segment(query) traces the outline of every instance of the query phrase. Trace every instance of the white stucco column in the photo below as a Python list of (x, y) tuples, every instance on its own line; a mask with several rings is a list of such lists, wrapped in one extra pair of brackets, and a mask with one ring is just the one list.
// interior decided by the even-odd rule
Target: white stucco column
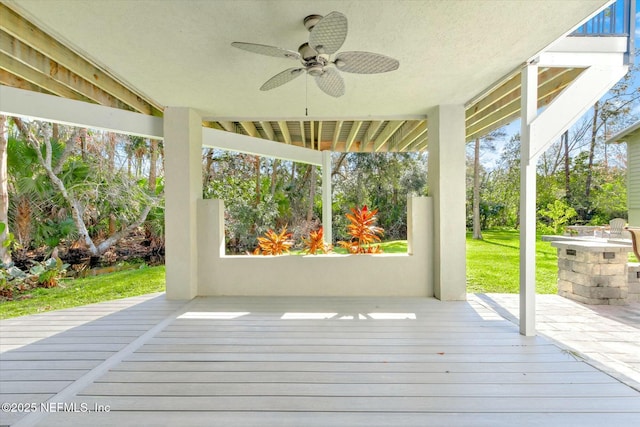
[(466, 165), (465, 142), (465, 111), (463, 105), (442, 105), (431, 109), (428, 113), (428, 177), (429, 195), (433, 197), (434, 240), (433, 259), (434, 294), (436, 298), (443, 300), (466, 300), (466, 224), (465, 220), (466, 184), (465, 179)]
[(178, 107), (167, 107), (164, 112), (165, 188), (165, 212), (166, 290), (168, 299), (191, 299), (197, 295), (198, 277), (197, 236), (197, 201), (202, 198), (202, 119), (193, 109)]
[(538, 86), (537, 82), (538, 72), (538, 65), (530, 64), (523, 69), (521, 76), (522, 93), (521, 102), (521, 166), (520, 189), (520, 295), (519, 320), (520, 334), (529, 336), (535, 335), (535, 312), (536, 258), (536, 157), (532, 156), (531, 122), (536, 118)]
[(331, 156), (332, 152), (330, 150), (322, 151), (322, 222), (324, 233), (324, 240), (325, 244), (332, 244), (332, 194), (331, 175), (332, 171)]

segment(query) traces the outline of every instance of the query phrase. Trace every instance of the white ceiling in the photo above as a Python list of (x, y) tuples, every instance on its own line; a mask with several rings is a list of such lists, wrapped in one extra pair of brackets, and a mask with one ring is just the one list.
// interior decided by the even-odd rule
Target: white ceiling
[[(20, 0), (9, 2), (26, 17), (70, 47), (110, 71), (131, 87), (164, 106), (188, 106), (199, 110), (205, 119), (231, 120), (286, 119), (304, 119), (306, 105), (310, 119), (404, 119), (424, 117), (429, 108), (436, 105), (465, 103), (577, 25), (608, 2), (604, 0), (539, 0), (535, 1), (475, 0), (351, 0), (347, 1), (259, 0), (161, 0), (156, 1), (76, 0)], [(269, 92), (260, 92), (259, 87), (268, 79), (282, 70), (299, 65), (295, 61), (258, 55), (232, 48), (231, 41), (255, 42), (295, 50), (308, 39), (308, 32), (302, 24), (303, 17), (312, 14), (326, 15), (335, 9), (348, 17), (349, 33), (341, 51), (362, 50), (384, 54), (399, 59), (400, 67), (394, 72), (376, 75), (343, 74), (347, 94), (340, 98), (331, 98), (320, 91), (311, 77), (302, 77)]]

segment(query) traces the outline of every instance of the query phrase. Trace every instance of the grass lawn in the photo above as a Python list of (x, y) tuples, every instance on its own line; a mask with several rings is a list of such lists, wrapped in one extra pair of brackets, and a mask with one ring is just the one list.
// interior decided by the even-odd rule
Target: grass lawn
[[(483, 231), (483, 240), (475, 240), (471, 238), (471, 234), (467, 233), (467, 291), (474, 293), (519, 293), (519, 232), (515, 230), (500, 230), (496, 229)], [(557, 249), (553, 248), (549, 242), (543, 242), (538, 239), (536, 243), (536, 292), (542, 294), (557, 294)]]
[(79, 279), (65, 279), (59, 287), (48, 289), (40, 288), (30, 291), (31, 298), (19, 300), (0, 302), (0, 319), (83, 305), (116, 299), (157, 292), (165, 291), (165, 266), (145, 267), (134, 270), (130, 270)]
[[(118, 272), (80, 279), (70, 279), (63, 281), (60, 287), (49, 289), (37, 289), (30, 292), (31, 298), (21, 300), (0, 302), (0, 319), (71, 307), (156, 292), (165, 291), (165, 266), (158, 266)], [(473, 240), (467, 233), (467, 291), (475, 293), (491, 292), (506, 293), (519, 293), (519, 235), (517, 230), (487, 230), (483, 232), (484, 241)], [(547, 242), (537, 241), (537, 293), (557, 293), (557, 259), (556, 250)], [(390, 241), (381, 243), (385, 253), (407, 253), (407, 241)], [(336, 253), (344, 250), (337, 248)]]

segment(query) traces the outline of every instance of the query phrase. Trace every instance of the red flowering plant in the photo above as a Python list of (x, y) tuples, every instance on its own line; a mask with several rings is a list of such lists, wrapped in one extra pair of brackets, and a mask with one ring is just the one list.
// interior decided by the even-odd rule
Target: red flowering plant
[(265, 236), (258, 237), (258, 245), (252, 254), (256, 255), (279, 255), (289, 253), (290, 248), (293, 246), (292, 234), (287, 232), (287, 226), (284, 226), (280, 233), (277, 233), (270, 229), (263, 235)]
[(347, 213), (346, 218), (351, 222), (347, 227), (347, 231), (351, 238), (349, 241), (339, 241), (338, 244), (352, 254), (375, 253), (381, 253), (383, 252), (379, 244), (373, 244), (380, 241), (384, 233), (384, 229), (376, 225), (378, 209), (369, 210), (365, 204), (362, 208), (352, 208), (351, 213)]

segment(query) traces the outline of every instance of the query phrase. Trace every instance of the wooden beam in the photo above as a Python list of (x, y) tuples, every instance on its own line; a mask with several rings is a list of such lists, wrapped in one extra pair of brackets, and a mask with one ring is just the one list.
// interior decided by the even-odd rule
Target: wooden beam
[(291, 138), (289, 129), (287, 124), (286, 121), (279, 121), (277, 122), (281, 131), (285, 143), (290, 145), (291, 143)]
[(361, 127), (363, 122), (361, 121), (354, 121), (346, 141), (345, 146), (345, 152), (349, 152), (354, 141)]
[(383, 130), (374, 142), (373, 152), (379, 152), (384, 145), (389, 139), (397, 130), (405, 122), (401, 120), (397, 120), (395, 121), (388, 121), (385, 126)]
[(222, 127), (225, 131), (235, 133), (235, 126), (234, 122), (228, 121), (218, 121), (218, 122)]
[[(466, 127), (466, 137), (467, 141), (486, 134), (495, 129), (514, 120), (518, 115), (520, 111), (520, 90), (518, 90), (515, 98), (486, 116), (480, 121)], [(564, 73), (556, 75), (556, 77), (541, 84), (538, 89), (538, 106), (543, 106), (549, 103), (581, 73), (584, 69), (572, 69)]]
[(118, 81), (36, 27), (4, 4), (0, 2), (0, 15), (2, 19), (0, 26), (4, 31), (25, 44), (40, 52), (97, 87), (110, 94), (135, 110), (145, 114), (162, 116), (162, 106), (144, 99), (144, 97), (131, 90)]
[(205, 127), (220, 130), (224, 130), (221, 125), (217, 122), (213, 121), (203, 121), (203, 127)]
[(393, 133), (387, 144), (387, 152), (396, 152), (400, 151), (398, 148), (399, 142), (403, 140), (407, 135), (413, 131), (420, 125), (421, 121), (419, 120), (411, 120), (406, 122), (394, 133)]
[[(20, 63), (27, 66), (33, 70), (43, 74), (44, 78), (38, 80), (46, 84), (51, 81), (48, 77), (83, 96), (82, 100), (89, 99), (101, 105), (124, 109), (131, 109), (131, 107), (104, 91), (83, 79), (63, 66), (56, 63), (36, 50), (13, 38), (8, 34), (0, 30), (0, 52)], [(18, 77), (27, 78), (19, 72), (24, 69), (21, 67), (14, 72)], [(33, 77), (33, 73), (29, 72), (29, 76)], [(12, 73), (14, 71), (6, 69)], [(7, 64), (7, 68), (11, 65)]]
[(275, 133), (272, 126), (271, 125), (268, 121), (259, 121), (260, 124), (268, 139), (274, 141), (275, 141)]
[(11, 87), (43, 93), (52, 94), (51, 92), (34, 84), (11, 73), (0, 68), (0, 84)]
[(335, 151), (340, 135), (343, 124), (343, 121), (336, 121), (332, 140), (331, 147), (331, 151)]
[(318, 143), (317, 149), (320, 150), (320, 146), (322, 141), (322, 133), (323, 121), (318, 121), (317, 139)]
[(320, 152), (289, 144), (289, 146), (278, 142), (252, 137), (246, 135), (226, 132), (208, 128), (203, 128), (203, 146), (222, 149), (266, 157), (275, 158), (320, 166), (322, 165), (322, 153)]
[(412, 148), (411, 147), (411, 151), (422, 151), (427, 148), (428, 136), (427, 134), (423, 134), (423, 135), (416, 139)]
[(162, 118), (124, 110), (64, 98), (0, 85), (0, 113), (80, 127), (93, 128), (156, 139), (163, 139), (164, 130)]
[(260, 136), (253, 122), (249, 121), (241, 121), (240, 124), (241, 126), (248, 135), (254, 137), (260, 137)]
[[(512, 79), (516, 82), (508, 81), (510, 90), (512, 85), (516, 85), (508, 92), (504, 92), (499, 96), (492, 94), (486, 98), (466, 110), (466, 127), (472, 126), (494, 112), (516, 100), (520, 100), (520, 77), (517, 76)], [(570, 82), (575, 78), (575, 69), (565, 69), (553, 68), (543, 70), (539, 75), (539, 80), (541, 88), (545, 84), (553, 80), (566, 76)], [(485, 101), (492, 101), (489, 105)], [(499, 87), (498, 91), (503, 91)]]
[(74, 100), (80, 100), (86, 102), (92, 101), (50, 77), (39, 72), (27, 66), (8, 55), (0, 52), (0, 68), (50, 92), (58, 96)]
[[(305, 134), (305, 122), (303, 121), (299, 121), (300, 131), (302, 146), (305, 147), (307, 146)], [(310, 144), (311, 146), (312, 144), (312, 140)]]
[[(310, 121), (310, 138), (311, 144), (310, 148), (313, 150), (314, 149), (315, 139), (315, 128), (314, 130), (315, 125), (314, 121)], [(319, 143), (318, 144), (319, 146)]]
[(418, 121), (418, 125), (411, 131), (400, 140), (397, 145), (399, 151), (405, 151), (414, 141), (427, 132), (427, 120)]
[(374, 136), (378, 131), (384, 122), (382, 121), (371, 121), (363, 138), (360, 143), (359, 151), (364, 152), (369, 143), (372, 141)]

